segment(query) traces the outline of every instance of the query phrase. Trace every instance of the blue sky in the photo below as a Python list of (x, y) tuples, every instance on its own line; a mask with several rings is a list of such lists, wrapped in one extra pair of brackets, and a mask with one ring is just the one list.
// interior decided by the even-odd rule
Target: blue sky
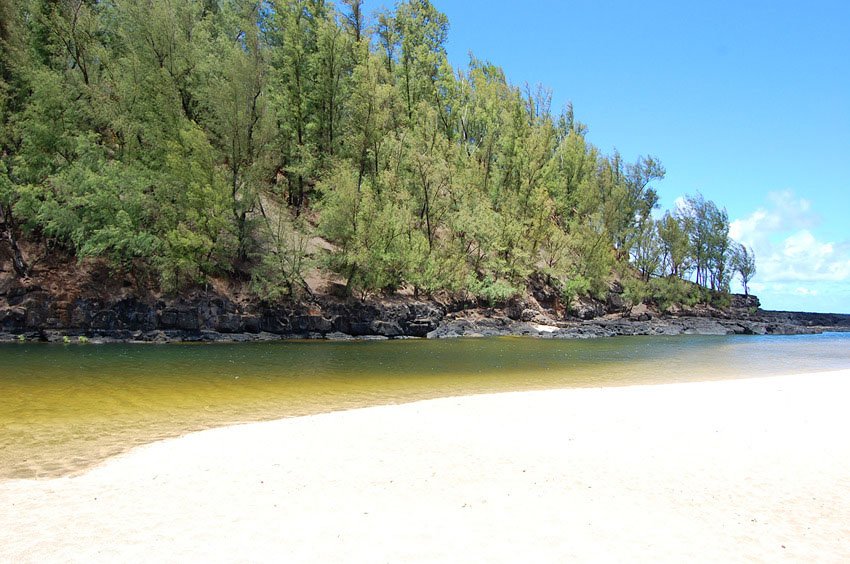
[[(657, 185), (663, 208), (673, 207), (678, 196), (698, 192), (728, 209), (734, 238), (755, 248), (758, 272), (751, 286), (766, 308), (850, 313), (850, 2), (836, 0), (675, 2), (671, 1), (579, 0), (575, 1), (431, 0), (450, 19), (449, 56), (454, 67), (466, 67), (469, 52), (504, 68), (510, 81), (516, 85), (540, 83), (552, 89), (554, 109), (572, 101), (578, 119), (588, 125), (590, 140), (607, 153), (616, 148), (629, 161), (647, 153), (659, 157), (667, 169), (667, 178)], [(393, 3), (367, 0), (368, 10)]]

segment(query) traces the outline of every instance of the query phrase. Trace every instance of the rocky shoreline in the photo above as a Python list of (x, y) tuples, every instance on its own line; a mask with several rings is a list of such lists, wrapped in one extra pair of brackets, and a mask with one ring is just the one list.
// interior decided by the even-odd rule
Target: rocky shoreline
[(572, 308), (573, 316), (558, 315), (555, 310), (543, 307), (534, 299), (514, 300), (497, 308), (484, 308), (462, 303), (445, 303), (401, 297), (365, 301), (318, 297), (308, 302), (276, 305), (258, 303), (238, 304), (219, 294), (200, 292), (191, 296), (164, 300), (143, 300), (131, 295), (113, 299), (83, 298), (63, 302), (42, 288), (17, 286), (0, 295), (0, 341), (95, 342), (238, 342), (289, 339), (326, 339), (330, 340), (518, 336), (549, 338), (587, 338), (634, 335), (656, 335), (809, 334), (830, 331), (850, 331), (850, 315), (763, 311), (754, 296), (734, 296), (730, 307), (721, 309), (704, 306), (661, 312), (644, 304), (626, 309), (620, 304), (585, 303)]

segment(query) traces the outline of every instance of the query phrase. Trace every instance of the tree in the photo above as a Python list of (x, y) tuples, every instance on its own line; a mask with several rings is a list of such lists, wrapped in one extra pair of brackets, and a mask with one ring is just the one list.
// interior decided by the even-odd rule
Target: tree
[(720, 208), (713, 202), (704, 198), (700, 193), (695, 196), (687, 196), (684, 200), (684, 206), (679, 210), (690, 239), (692, 256), (695, 268), (696, 282), (705, 287), (719, 291), (726, 291), (730, 278), (729, 264), (730, 256), (729, 222), (726, 210)]
[(12, 205), (15, 199), (15, 188), (9, 176), (4, 164), (0, 160), (0, 227), (12, 251), (12, 260), (13, 268), (18, 277), (24, 278), (28, 276), (29, 272), (29, 266), (24, 258), (19, 246), (16, 233), (17, 228), (12, 211)]
[(327, 16), (328, 8), (323, 0), (274, 0), (266, 38), (270, 42), (272, 55), (271, 64), (272, 81), (278, 120), (279, 140), (282, 158), (281, 167), (284, 172), (288, 186), (288, 201), (299, 213), (303, 205), (308, 181), (316, 177), (318, 171), (317, 158), (319, 154), (316, 132), (319, 115), (316, 109), (316, 99), (322, 91), (316, 87), (318, 66), (315, 61), (318, 51), (318, 40), (320, 24)]
[(401, 102), (392, 83), (392, 77), (375, 53), (365, 55), (353, 69), (347, 102), (347, 117), (342, 126), (339, 156), (355, 164), (357, 171), (357, 184), (359, 188), (367, 177), (374, 185), (377, 181), (377, 176), (386, 166), (389, 151), (384, 149), (391, 138), (401, 133), (394, 125), (397, 121), (395, 116), (401, 113)]
[(649, 281), (651, 277), (658, 274), (662, 266), (663, 255), (662, 248), (663, 244), (659, 234), (659, 226), (660, 224), (649, 218), (639, 226), (639, 229), (633, 237), (633, 248), (632, 263), (638, 270), (642, 278), (645, 282)]
[(644, 231), (644, 225), (650, 218), (651, 211), (657, 207), (658, 197), (655, 190), (650, 184), (654, 181), (663, 179), (666, 173), (665, 169), (657, 159), (651, 156), (639, 158), (634, 164), (623, 165), (617, 152), (604, 163), (605, 192), (603, 200), (607, 226), (612, 238), (612, 243), (620, 258), (625, 257), (632, 246), (631, 239)]
[(267, 65), (259, 34), (260, 7), (256, 4), (248, 4), (241, 13), (221, 14), (214, 55), (208, 59), (206, 87), (202, 90), (207, 113), (205, 121), (228, 169), (230, 193), (230, 206), (237, 235), (238, 247), (237, 257), (243, 262), (247, 259), (250, 249), (250, 215), (256, 211), (260, 188), (270, 183), (273, 166), (271, 162), (270, 143), (276, 133), (267, 100)]
[[(318, 166), (320, 170), (324, 169), (324, 161), (331, 158), (337, 154), (341, 137), (339, 133), (343, 128), (342, 120), (345, 118), (343, 102), (348, 95), (349, 83), (356, 57), (357, 46), (341, 25), (340, 27), (330, 14), (318, 21), (315, 56), (311, 60), (310, 72), (316, 77), (313, 95), (316, 115), (315, 128), (316, 146), (320, 156)], [(357, 14), (360, 9), (356, 3), (352, 8)], [(356, 38), (362, 33), (355, 28)]]
[[(415, 107), (421, 99), (433, 104), (438, 101), (437, 82), (446, 57), (445, 44), (447, 40), (448, 22), (446, 16), (434, 8), (429, 0), (407, 0), (398, 6), (392, 22), (396, 40), (400, 48), (400, 77), (403, 96), (406, 101), (408, 116), (412, 120)], [(388, 57), (392, 56), (388, 51)]]
[(12, 209), (17, 201), (17, 188), (11, 173), (12, 160), (20, 141), (15, 135), (13, 117), (20, 111), (25, 99), (25, 90), (21, 74), (21, 68), (26, 66), (27, 61), (21, 44), (24, 40), (21, 22), (19, 17), (20, 9), (14, 2), (2, 0), (0, 4), (0, 230), (11, 248), (13, 269), (18, 277), (26, 277), (29, 273), (29, 266), (25, 259), (18, 243), (17, 232), (17, 223)]
[[(111, 33), (117, 36), (116, 68), (110, 74), (112, 82), (123, 83), (121, 93), (128, 99), (118, 101), (132, 104), (141, 103), (139, 108), (120, 108), (114, 118), (120, 119), (122, 113), (129, 111), (135, 114), (146, 106), (142, 93), (153, 95), (152, 100), (163, 115), (160, 121), (176, 120), (178, 116), (191, 120), (198, 120), (202, 111), (198, 97), (198, 86), (205, 81), (201, 74), (204, 58), (218, 53), (210, 43), (210, 29), (211, 15), (198, 0), (178, 0), (171, 2), (150, 2), (146, 0), (130, 0), (115, 6), (113, 16), (118, 23)], [(224, 4), (225, 17), (235, 9), (234, 4)], [(140, 92), (126, 89), (133, 87), (139, 88)]]
[(286, 298), (297, 298), (310, 290), (303, 276), (310, 263), (307, 257), (307, 248), (309, 240), (309, 231), (303, 223), (290, 217), (287, 209), (280, 209), (274, 218), (266, 215), (267, 228), (264, 232), (266, 236), (259, 263), (252, 273), (252, 289), (260, 298), (274, 302)]
[(363, 0), (343, 0), (343, 4), (348, 7), (348, 11), (344, 16), (344, 22), (345, 26), (349, 31), (356, 43), (358, 43), (364, 38), (365, 20), (363, 10)]
[(444, 136), (440, 135), (436, 122), (438, 116), (424, 103), (417, 113), (419, 120), (410, 135), (405, 137), (409, 142), (405, 148), (404, 156), (407, 187), (419, 213), (420, 228), (427, 239), (429, 252), (434, 248), (437, 231), (445, 215), (445, 192), (451, 187), (452, 177), (447, 157), (450, 147)]
[(667, 211), (658, 224), (658, 233), (661, 241), (662, 261), (667, 272), (670, 276), (679, 277), (684, 277), (689, 267), (691, 246), (689, 236), (686, 226), (686, 220), (679, 215)]
[(739, 244), (734, 246), (733, 263), (734, 271), (740, 276), (745, 296), (748, 295), (748, 285), (756, 273), (756, 269), (755, 256), (752, 248), (748, 248), (743, 244)]

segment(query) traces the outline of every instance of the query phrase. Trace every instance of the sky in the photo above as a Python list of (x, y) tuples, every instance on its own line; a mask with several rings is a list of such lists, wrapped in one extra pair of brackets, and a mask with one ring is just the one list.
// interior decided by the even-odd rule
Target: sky
[[(432, 0), (433, 5), (448, 16), (450, 24), (448, 51), (450, 62), (457, 68), (466, 68), (470, 52), (503, 68), (511, 84), (541, 84), (553, 90), (553, 110), (573, 103), (577, 119), (588, 126), (588, 139), (607, 154), (617, 149), (628, 162), (648, 153), (659, 158), (667, 170), (667, 177), (656, 185), (664, 208), (672, 208), (679, 197), (698, 192), (728, 210), (731, 236), (754, 249), (758, 272), (749, 286), (767, 309), (850, 313), (850, 3), (845, 0), (719, 0), (712, 2), (597, 0)], [(377, 0), (365, 1), (369, 11), (394, 3)]]

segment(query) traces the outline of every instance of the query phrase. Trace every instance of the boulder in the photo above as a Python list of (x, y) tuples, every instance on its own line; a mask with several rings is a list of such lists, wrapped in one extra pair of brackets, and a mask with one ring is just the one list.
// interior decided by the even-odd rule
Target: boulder
[(233, 313), (222, 313), (216, 317), (213, 323), (213, 330), (223, 333), (235, 333), (240, 332), (244, 329), (241, 315)]
[(393, 321), (388, 321), (376, 320), (371, 323), (370, 327), (372, 334), (387, 337), (397, 337), (403, 335), (404, 333), (399, 324)]
[(570, 310), (574, 315), (580, 319), (588, 320), (603, 316), (605, 313), (605, 309), (601, 303), (589, 297), (578, 297), (573, 299), (570, 305)]
[(19, 306), (11, 306), (0, 309), (0, 327), (5, 331), (9, 331), (23, 328), (26, 318), (27, 313), (26, 308)]
[(418, 318), (413, 321), (406, 324), (406, 329), (405, 334), (416, 337), (426, 337), (428, 333), (436, 329), (438, 324), (434, 320), (426, 318), (424, 319)]
[(628, 314), (629, 318), (635, 321), (647, 321), (651, 320), (653, 316), (646, 304), (642, 303), (632, 307)]

